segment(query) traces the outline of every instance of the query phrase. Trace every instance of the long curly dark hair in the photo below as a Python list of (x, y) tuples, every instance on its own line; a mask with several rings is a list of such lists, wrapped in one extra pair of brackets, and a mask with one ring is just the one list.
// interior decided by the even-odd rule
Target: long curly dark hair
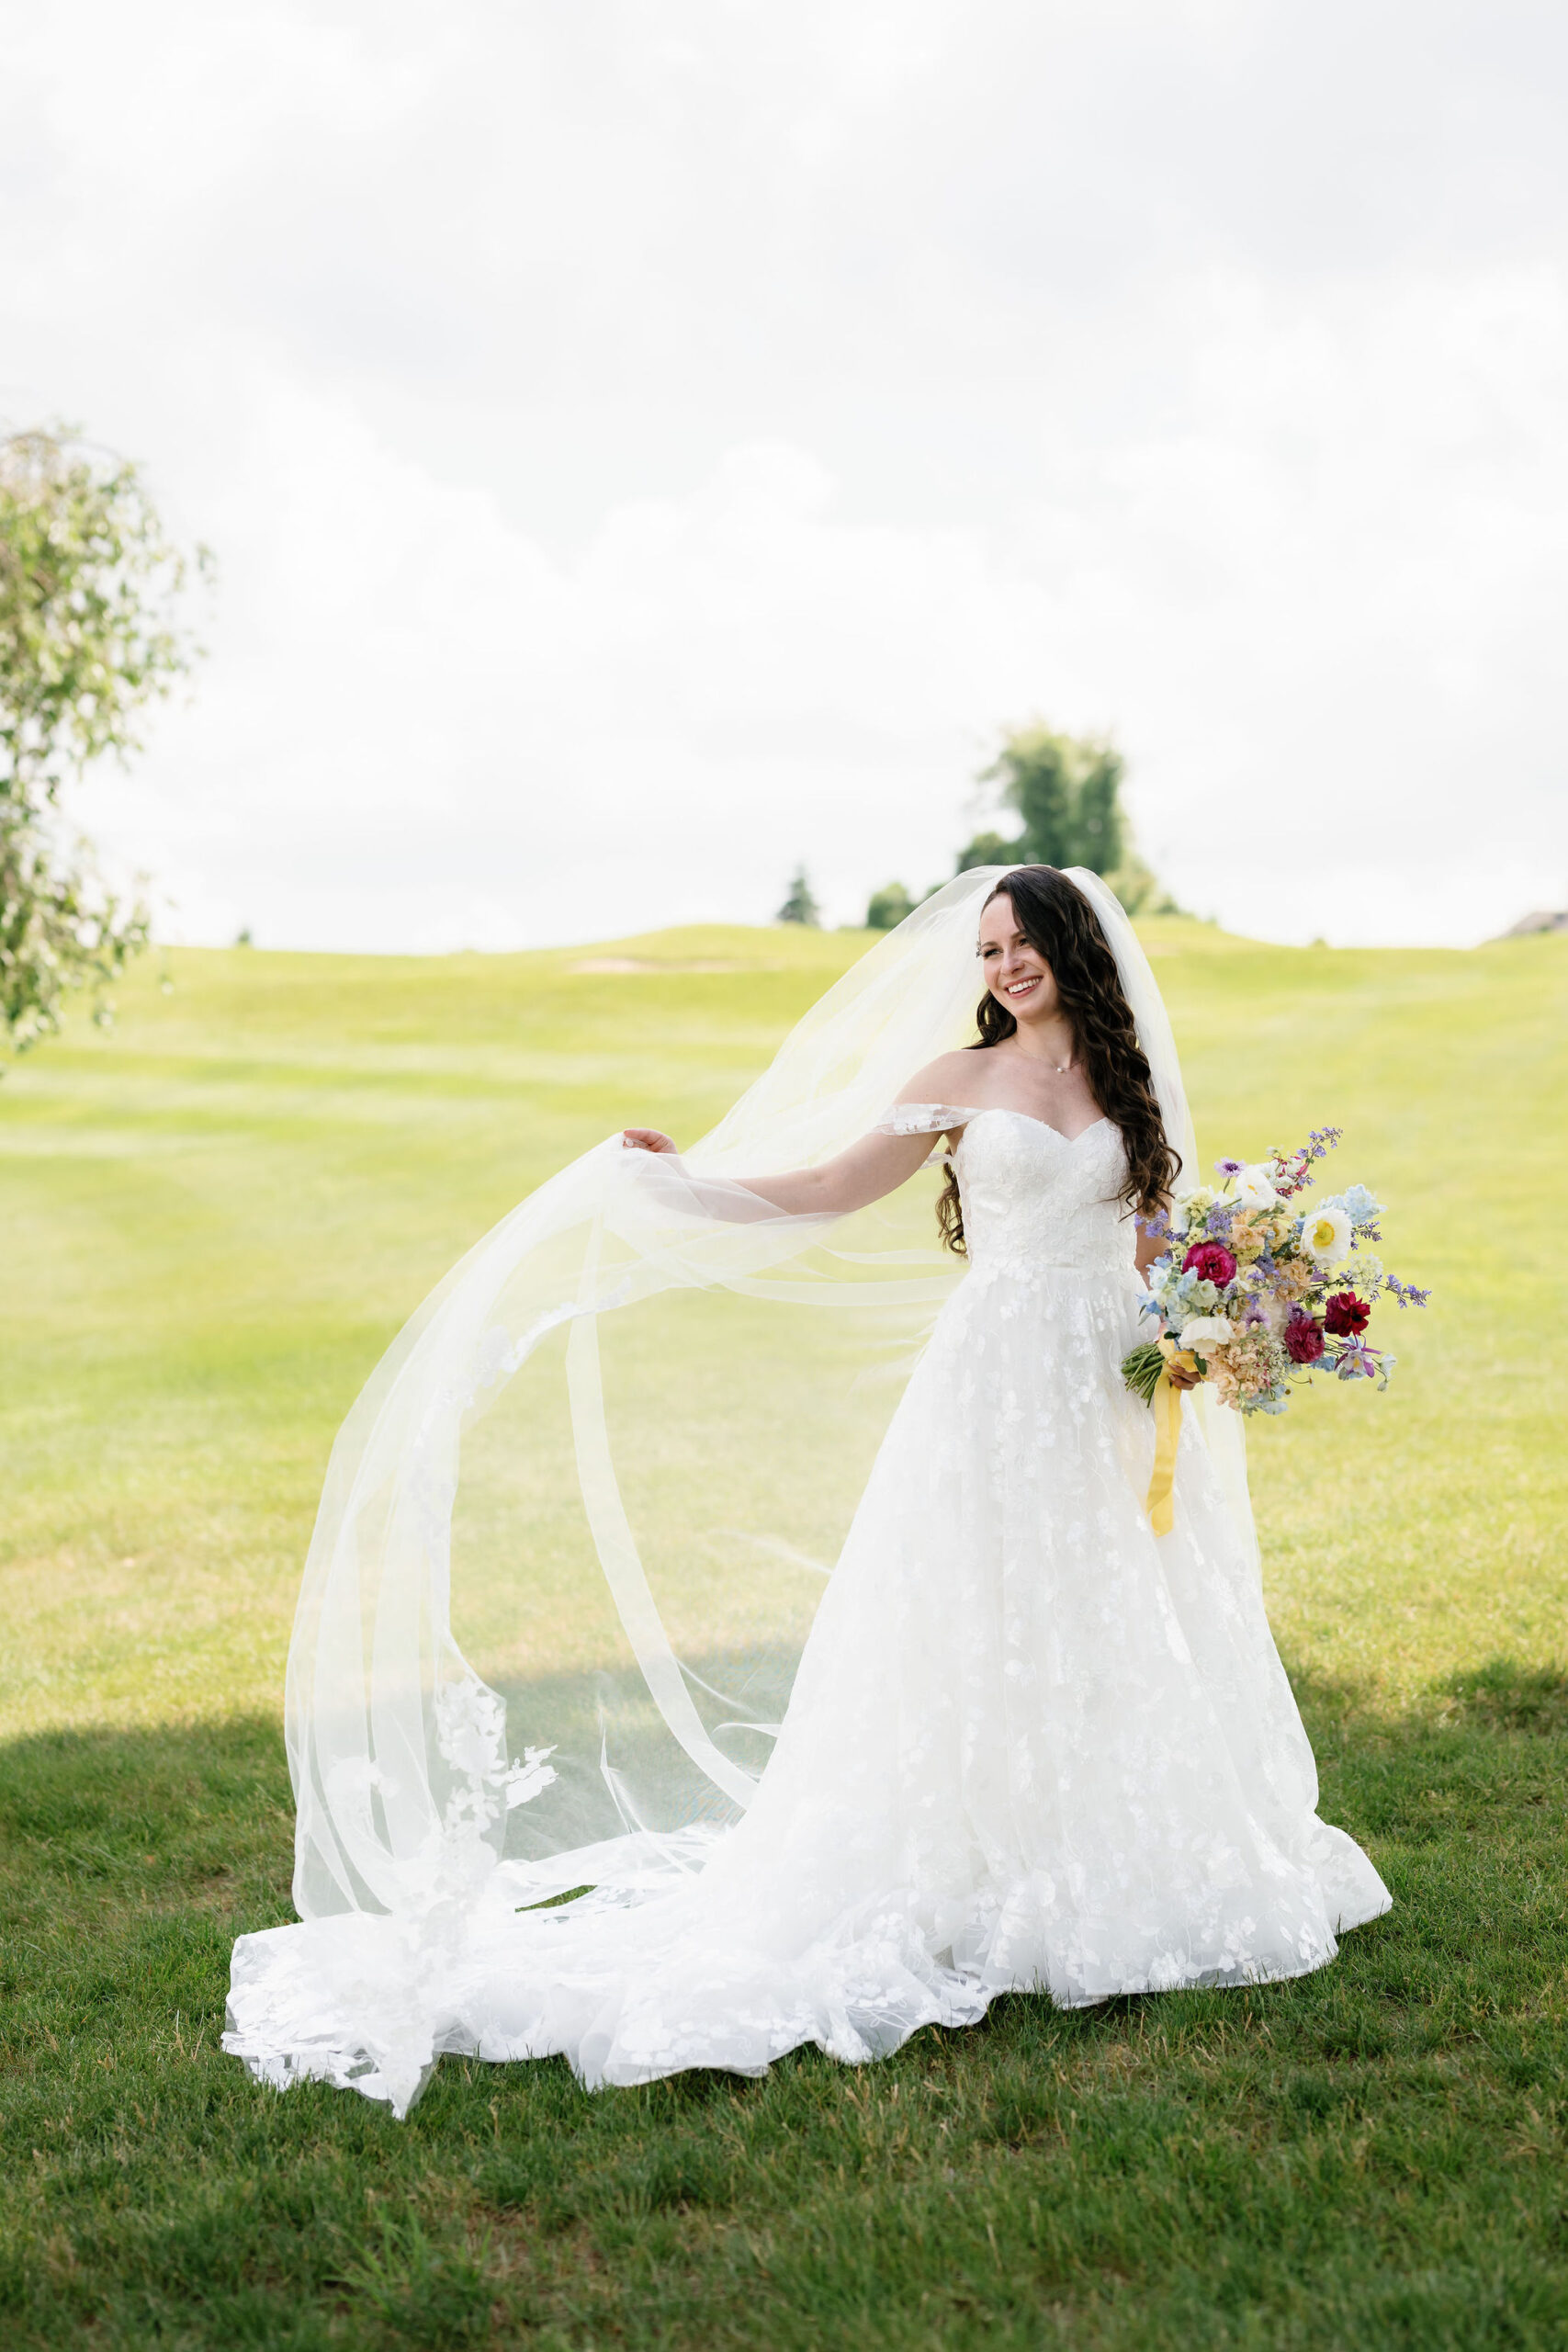
[[(1020, 931), (1050, 966), (1061, 1005), (1073, 1025), (1076, 1051), (1096, 1101), (1122, 1136), (1127, 1173), (1119, 1196), (1131, 1209), (1150, 1216), (1169, 1193), (1181, 1162), (1166, 1136), (1148, 1062), (1141, 1047), (1112, 953), (1092, 906), (1063, 872), (1047, 865), (1015, 868), (992, 891), (986, 907), (1000, 896), (1010, 899)], [(978, 1003), (975, 1051), (993, 1046), (1017, 1033), (1016, 1018), (988, 990)], [(959, 1187), (949, 1165), (938, 1202), (938, 1221), (945, 1245), (961, 1255), (966, 1252)]]

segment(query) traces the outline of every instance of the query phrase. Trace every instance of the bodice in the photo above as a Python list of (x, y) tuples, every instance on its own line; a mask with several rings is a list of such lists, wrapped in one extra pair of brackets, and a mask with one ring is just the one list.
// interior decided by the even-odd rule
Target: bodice
[(880, 1124), (891, 1132), (916, 1133), (964, 1127), (953, 1159), (963, 1204), (965, 1238), (971, 1267), (976, 1274), (1032, 1275), (1051, 1267), (1121, 1275), (1133, 1271), (1137, 1231), (1124, 1202), (1117, 1197), (1126, 1166), (1120, 1131), (1104, 1118), (1072, 1139), (1026, 1114), (1002, 1109), (973, 1110), (948, 1105), (902, 1104)]

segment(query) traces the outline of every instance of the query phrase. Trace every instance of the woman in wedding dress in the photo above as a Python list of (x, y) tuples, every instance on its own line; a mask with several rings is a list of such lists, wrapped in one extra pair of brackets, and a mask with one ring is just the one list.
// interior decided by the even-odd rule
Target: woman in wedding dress
[[(928, 1058), (841, 1149), (822, 1149), (888, 1061), (862, 991), (795, 1054), (789, 1118), (759, 1089), (775, 1130), (816, 1140), (790, 1173), (709, 1175), (656, 1130), (626, 1130), (603, 1197), (675, 1186), (653, 1229), (615, 1210), (620, 1289), (570, 1308), (588, 1332), (633, 1280), (756, 1281), (693, 1255), (750, 1241), (753, 1267), (780, 1260), (779, 1221), (816, 1233), (896, 1190), (944, 1143), (943, 1232), (967, 1257), (896, 1409), (810, 1630), (770, 1760), (754, 1781), (728, 1762), (661, 1635), (604, 1456), (577, 1424), (585, 1497), (620, 1614), (669, 1735), (744, 1811), (710, 1834), (621, 1815), (627, 1835), (558, 1856), (554, 1877), (500, 1860), (484, 1791), (553, 1778), (541, 1750), (514, 1765), (468, 1671), (426, 1639), (425, 1667), (365, 1667), (366, 1554), (394, 1555), (396, 1509), (363, 1498), (406, 1476), (409, 1434), (462, 1384), (414, 1366), (450, 1301), (408, 1342), (328, 1494), (290, 1668), (290, 1748), (300, 1807), (299, 1925), (239, 1939), (226, 2046), (276, 2085), (315, 2075), (408, 2108), (441, 2049), (501, 2060), (564, 2052), (589, 2085), (639, 2083), (694, 2065), (753, 2074), (804, 2042), (852, 2063), (886, 2054), (923, 2025), (974, 2023), (999, 1993), (1039, 1990), (1064, 2007), (1178, 1987), (1252, 1984), (1308, 1973), (1334, 1958), (1337, 1934), (1389, 1908), (1389, 1893), (1359, 1848), (1317, 1818), (1314, 1762), (1267, 1624), (1234, 1428), (1187, 1407), (1170, 1534), (1156, 1536), (1145, 1514), (1153, 1418), (1121, 1381), (1154, 1249), (1136, 1222), (1197, 1172), (1168, 1025), (1129, 925), (1096, 877), (1035, 867), (962, 880), (904, 953), (902, 1006), (940, 969), (942, 1005), (980, 969), (979, 1041)], [(427, 1737), (434, 1763), (400, 1829), (396, 1760)], [(493, 1274), (461, 1343), (473, 1357), (502, 1277)], [(378, 1566), (378, 1628), (431, 1613), (391, 1603)], [(797, 1075), (817, 1035), (807, 1125)], [(582, 1358), (573, 1409), (594, 1419)], [(593, 1890), (555, 1908), (539, 1899), (581, 1883)]]

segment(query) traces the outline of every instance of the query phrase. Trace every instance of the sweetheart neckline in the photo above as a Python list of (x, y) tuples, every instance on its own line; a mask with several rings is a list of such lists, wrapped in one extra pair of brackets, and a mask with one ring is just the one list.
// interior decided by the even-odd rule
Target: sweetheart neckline
[(1018, 1118), (1055, 1136), (1070, 1148), (1100, 1127), (1111, 1125), (1105, 1114), (1072, 1136), (1044, 1120), (1010, 1106), (987, 1106), (970, 1110), (964, 1132), (975, 1119), (988, 1115), (1001, 1115)]

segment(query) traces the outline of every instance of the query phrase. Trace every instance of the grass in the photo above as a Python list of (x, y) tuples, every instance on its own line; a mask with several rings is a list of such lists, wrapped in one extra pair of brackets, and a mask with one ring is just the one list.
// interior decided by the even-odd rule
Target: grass
[(73, 1034), (12, 1072), (0, 1091), (0, 1231), (6, 1242), (0, 1712), (0, 2343), (14, 2345), (889, 2347), (1555, 2346), (1568, 2338), (1568, 1856), (1563, 1282), (1555, 1212), (1567, 1117), (1568, 942), (1530, 939), (1465, 954), (1275, 949), (1175, 922), (1150, 927), (1209, 1148), (1256, 1149), (1331, 1117), (1348, 1130), (1344, 1162), (1394, 1201), (1391, 1263), (1438, 1289), (1427, 1318), (1405, 1317), (1396, 1388), (1382, 1400), (1316, 1389), (1252, 1443), (1271, 1613), (1322, 1762), (1325, 1813), (1366, 1841), (1397, 1903), (1318, 1976), (1255, 1993), (1166, 1996), (1066, 2017), (1018, 1998), (966, 2035), (927, 2034), (862, 2075), (805, 2052), (754, 2086), (714, 2075), (589, 2099), (558, 2064), (493, 2070), (447, 2060), (409, 2123), (322, 2088), (264, 2095), (216, 2050), (231, 1935), (288, 1916), (290, 1811), (276, 1713), (293, 1592), (330, 1437), (382, 1343), (452, 1258), (544, 1172), (633, 1115), (689, 1136), (715, 1117), (859, 941), (784, 932), (677, 932), (609, 950), (435, 962), (186, 953), (125, 989), (118, 1032)]

